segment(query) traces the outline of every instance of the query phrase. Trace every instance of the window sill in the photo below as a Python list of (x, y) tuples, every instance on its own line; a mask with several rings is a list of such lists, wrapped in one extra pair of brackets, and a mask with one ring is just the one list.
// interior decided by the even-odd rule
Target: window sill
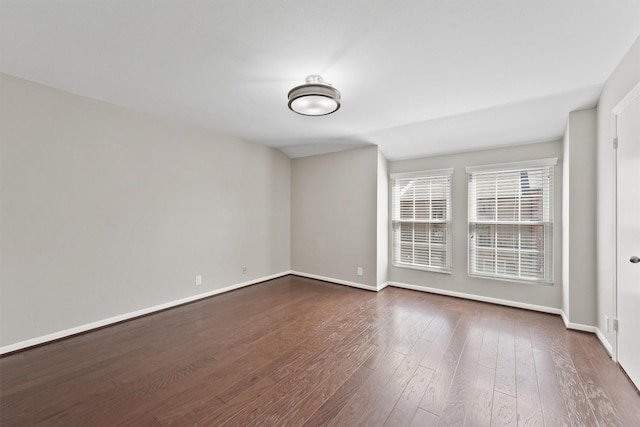
[(522, 284), (534, 285), (553, 286), (554, 284), (553, 282), (549, 282), (537, 280), (531, 280), (510, 278), (504, 277), (487, 275), (483, 275), (468, 273), (468, 277), (489, 280), (506, 282)]
[(416, 270), (425, 271), (443, 274), (447, 274), (451, 275), (452, 274), (452, 270), (448, 270), (430, 267), (425, 267), (408, 264), (404, 264), (400, 263), (392, 262), (392, 266), (394, 267), (408, 269)]

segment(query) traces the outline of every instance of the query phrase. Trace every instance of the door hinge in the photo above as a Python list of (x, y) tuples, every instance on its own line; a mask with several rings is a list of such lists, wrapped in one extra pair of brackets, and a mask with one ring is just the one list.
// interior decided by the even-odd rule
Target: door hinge
[(613, 148), (616, 149), (618, 148), (618, 139), (619, 138), (615, 137), (613, 139)]
[(612, 327), (613, 331), (616, 331), (617, 333), (619, 325), (618, 324), (618, 320), (616, 319), (612, 319)]

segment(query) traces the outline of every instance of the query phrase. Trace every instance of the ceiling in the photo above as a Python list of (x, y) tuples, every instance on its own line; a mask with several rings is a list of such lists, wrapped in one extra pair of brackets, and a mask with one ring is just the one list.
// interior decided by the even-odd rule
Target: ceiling
[[(292, 158), (376, 144), (389, 160), (394, 160), (557, 139), (562, 137), (569, 111), (596, 106), (603, 84), (640, 33), (640, 0), (403, 0), (217, 0), (213, 1), (165, 0), (42, 0), (0, 1), (0, 63), (2, 72), (103, 101), (176, 120), (279, 149)], [(287, 92), (311, 74), (319, 74), (342, 92), (342, 106), (335, 114), (319, 117), (304, 117), (287, 109)]]

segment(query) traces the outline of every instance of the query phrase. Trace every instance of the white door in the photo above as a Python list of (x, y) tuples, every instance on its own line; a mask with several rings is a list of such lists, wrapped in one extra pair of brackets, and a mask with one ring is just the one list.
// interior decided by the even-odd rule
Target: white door
[(617, 315), (618, 319), (617, 358), (619, 363), (640, 390), (640, 84), (614, 110), (618, 143), (617, 156), (617, 284)]

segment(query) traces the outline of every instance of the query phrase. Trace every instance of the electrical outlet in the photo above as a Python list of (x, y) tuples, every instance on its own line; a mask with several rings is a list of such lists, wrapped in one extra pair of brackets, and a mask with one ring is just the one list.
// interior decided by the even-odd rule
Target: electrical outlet
[(363, 268), (361, 267), (357, 267), (357, 274), (358, 276), (362, 276), (363, 274)]
[(242, 274), (247, 274), (248, 268), (245, 266), (243, 266), (242, 269)]
[(202, 285), (202, 276), (200, 275), (196, 275), (195, 278), (195, 285), (198, 286)]

